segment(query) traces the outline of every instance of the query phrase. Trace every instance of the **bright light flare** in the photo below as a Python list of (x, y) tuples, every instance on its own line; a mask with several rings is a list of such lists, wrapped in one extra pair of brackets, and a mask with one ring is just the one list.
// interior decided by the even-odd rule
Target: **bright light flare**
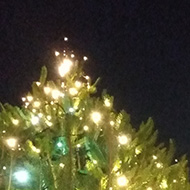
[(58, 90), (54, 89), (53, 91), (52, 89), (52, 97), (53, 99), (57, 99), (61, 96), (61, 92)]
[(33, 125), (37, 125), (39, 122), (39, 117), (35, 116), (32, 116), (31, 121), (31, 122)]
[(78, 94), (78, 92), (76, 88), (71, 88), (70, 87), (69, 92), (72, 96), (74, 96)]
[(61, 77), (64, 77), (70, 70), (73, 64), (73, 62), (69, 59), (64, 59), (62, 64), (59, 66), (58, 70)]
[(17, 119), (12, 119), (12, 123), (15, 125), (18, 125), (19, 124), (19, 120)]

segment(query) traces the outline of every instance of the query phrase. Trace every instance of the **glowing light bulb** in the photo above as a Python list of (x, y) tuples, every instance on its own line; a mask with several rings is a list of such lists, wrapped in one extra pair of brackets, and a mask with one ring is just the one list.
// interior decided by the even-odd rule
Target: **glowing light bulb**
[(61, 94), (59, 90), (54, 89), (53, 91), (52, 89), (52, 95), (53, 99), (58, 99)]
[(110, 107), (111, 105), (111, 104), (110, 100), (106, 98), (104, 102), (104, 104), (106, 107)]
[(112, 126), (116, 123), (114, 121), (110, 121), (110, 125)]
[(17, 139), (13, 138), (10, 138), (6, 140), (7, 145), (11, 148), (15, 148), (17, 145)]
[(45, 122), (50, 128), (53, 124), (53, 123), (47, 120)]
[(41, 118), (44, 116), (42, 115), (44, 114), (40, 113), (37, 115)]
[(73, 113), (75, 110), (74, 108), (69, 108), (69, 112)]
[(58, 165), (62, 168), (64, 168), (65, 165), (62, 163), (61, 163)]
[(164, 166), (160, 163), (156, 163), (156, 167), (158, 168), (162, 168)]
[(27, 99), (30, 103), (33, 99), (33, 97), (31, 96), (27, 96)]
[(94, 162), (92, 163), (97, 164), (97, 161), (95, 160), (92, 161)]
[(81, 87), (82, 83), (80, 81), (76, 81), (75, 84), (76, 87), (79, 88)]
[(153, 159), (156, 160), (157, 160), (157, 156), (153, 155)]
[(148, 187), (147, 190), (154, 190), (150, 187)]
[(22, 97), (22, 101), (25, 102), (26, 100), (26, 98), (24, 97)]
[(12, 119), (12, 123), (15, 125), (18, 125), (19, 124), (19, 120), (17, 119)]
[(68, 37), (64, 37), (64, 41), (68, 41)]
[(37, 125), (39, 122), (39, 117), (35, 116), (32, 116), (31, 121), (31, 122), (33, 125)]
[(93, 112), (91, 116), (92, 119), (95, 124), (96, 122), (96, 124), (100, 122), (101, 118), (101, 116), (99, 112)]
[(123, 187), (127, 185), (129, 181), (128, 180), (124, 175), (122, 176), (121, 176), (117, 178), (117, 182), (120, 187)]
[(58, 69), (60, 76), (63, 77), (69, 72), (73, 64), (73, 62), (72, 61), (68, 59), (64, 59), (63, 62)]
[(48, 120), (51, 120), (52, 117), (49, 115), (47, 117)]
[(88, 131), (89, 129), (89, 127), (85, 125), (84, 128), (83, 126), (84, 131)]
[(39, 101), (35, 101), (33, 104), (34, 107), (38, 108), (41, 104)]
[(39, 86), (42, 84), (40, 82), (36, 82), (36, 85)]
[(160, 188), (165, 189), (169, 188), (168, 187), (167, 181), (164, 179), (163, 179), (160, 185)]
[(40, 149), (39, 149), (34, 146), (32, 146), (32, 150), (37, 153), (40, 153), (41, 152)]
[(21, 170), (16, 172), (13, 174), (13, 175), (16, 180), (21, 183), (26, 183), (28, 181), (29, 177), (29, 175), (27, 171), (25, 170)]
[(118, 140), (121, 145), (127, 144), (129, 141), (128, 137), (126, 135), (122, 135), (118, 137)]
[(73, 54), (71, 54), (71, 58), (74, 58), (76, 56)]
[(61, 54), (57, 51), (55, 51), (55, 56), (59, 56)]
[(61, 142), (58, 142), (57, 145), (60, 149), (63, 145)]
[(85, 55), (83, 58), (84, 61), (88, 60), (88, 59)]
[(44, 87), (44, 90), (45, 94), (49, 94), (51, 92), (51, 88), (49, 87)]
[(3, 166), (3, 170), (6, 170), (6, 166)]
[(74, 96), (78, 94), (78, 92), (76, 88), (71, 88), (70, 87), (69, 92), (72, 96)]

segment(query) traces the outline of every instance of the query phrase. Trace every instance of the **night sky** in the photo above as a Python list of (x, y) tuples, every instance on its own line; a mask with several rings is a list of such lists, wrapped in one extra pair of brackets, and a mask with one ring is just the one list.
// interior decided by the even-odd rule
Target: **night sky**
[(102, 78), (98, 86), (99, 90), (107, 89), (109, 94), (113, 95), (115, 99), (115, 108), (118, 110), (125, 109), (131, 116), (132, 122), (137, 129), (141, 121), (146, 121), (150, 115), (155, 121), (155, 126), (159, 131), (159, 140), (167, 142), (169, 138), (174, 138), (177, 145), (177, 149), (180, 154), (188, 152), (190, 156), (190, 0), (185, 0), (181, 1), (117, 0), (78, 0), (36, 1), (5, 1), (0, 3), (0, 101), (4, 103), (8, 102), (14, 105), (21, 105), (20, 99), (23, 95), (30, 90), (32, 81), (39, 79), (40, 69), (45, 64), (49, 69), (50, 79), (56, 78), (54, 52), (56, 49), (61, 50), (67, 46), (63, 40), (66, 35), (69, 39), (68, 46), (72, 49), (80, 56), (86, 55), (89, 59), (86, 69), (87, 73), (95, 80), (98, 76)]

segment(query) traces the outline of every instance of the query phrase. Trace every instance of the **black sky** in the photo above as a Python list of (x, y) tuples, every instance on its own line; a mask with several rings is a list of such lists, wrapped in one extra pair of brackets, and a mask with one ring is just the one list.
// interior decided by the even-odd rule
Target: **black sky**
[[(30, 89), (31, 83), (39, 77), (40, 69), (43, 65), (47, 65), (50, 70), (54, 67), (53, 54), (54, 50), (64, 48), (63, 37), (65, 36), (69, 37), (69, 46), (78, 51), (81, 56), (86, 55), (90, 58), (86, 70), (94, 79), (100, 76), (102, 79), (99, 86), (100, 90), (107, 89), (109, 93), (115, 97), (115, 107), (118, 109), (125, 109), (130, 115), (135, 126), (138, 126), (142, 120), (146, 120), (150, 115), (154, 119), (156, 128), (159, 130), (160, 139), (165, 141), (170, 138), (174, 138), (178, 146), (178, 152), (183, 153), (190, 152), (190, 57), (190, 0), (179, 1), (119, 0), (80, 0), (34, 1), (6, 1), (0, 3), (0, 97), (0, 101), (4, 103), (8, 102), (17, 106), (20, 102), (20, 97)], [(55, 71), (51, 70), (50, 73), (55, 76)]]

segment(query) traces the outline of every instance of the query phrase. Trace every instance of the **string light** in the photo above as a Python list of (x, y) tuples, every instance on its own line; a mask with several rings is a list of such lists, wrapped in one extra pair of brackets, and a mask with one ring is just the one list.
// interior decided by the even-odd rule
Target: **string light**
[(154, 190), (150, 187), (148, 187), (147, 190)]
[(70, 87), (69, 92), (72, 96), (74, 96), (78, 94), (78, 92), (76, 88), (71, 88)]
[(33, 125), (37, 125), (39, 122), (39, 117), (35, 116), (32, 116), (31, 121), (31, 122)]
[(121, 176), (117, 178), (117, 182), (120, 187), (123, 187), (127, 185), (129, 181), (128, 180), (124, 175), (122, 176)]
[(64, 37), (64, 41), (68, 41), (68, 37)]
[(167, 181), (164, 179), (163, 179), (160, 185), (160, 188), (165, 189), (169, 188), (168, 187)]
[(3, 170), (6, 170), (6, 166), (3, 166)]
[(36, 85), (39, 86), (42, 84), (40, 82), (36, 82)]
[(60, 76), (63, 77), (69, 72), (73, 64), (73, 62), (69, 59), (64, 59), (63, 62), (58, 69)]
[(62, 168), (64, 168), (65, 165), (62, 163), (61, 163), (58, 165)]
[(27, 96), (27, 99), (30, 103), (33, 99), (33, 97), (31, 96)]
[(51, 92), (51, 88), (49, 87), (44, 87), (44, 90), (45, 94), (49, 94)]
[(85, 55), (83, 58), (84, 61), (87, 61), (88, 59)]
[(60, 95), (61, 94), (59, 90), (54, 89), (53, 91), (52, 89), (52, 98), (54, 99), (58, 99)]
[(18, 125), (19, 124), (19, 120), (17, 119), (12, 119), (12, 123), (15, 125)]
[(110, 125), (112, 126), (116, 123), (114, 121), (110, 121)]
[(92, 119), (95, 124), (96, 122), (96, 124), (100, 122), (101, 118), (101, 116), (99, 112), (93, 112), (91, 116)]
[(157, 160), (157, 156), (153, 155), (153, 159), (156, 160)]
[(80, 81), (76, 81), (75, 84), (76, 87), (79, 88), (81, 87), (82, 83)]
[(39, 101), (35, 101), (33, 104), (34, 107), (38, 108), (41, 104)]
[(121, 145), (127, 144), (129, 141), (128, 137), (126, 135), (122, 135), (118, 137), (118, 140)]
[(26, 98), (24, 97), (22, 97), (22, 101), (25, 102), (26, 100)]
[(17, 139), (13, 138), (10, 138), (6, 140), (7, 145), (11, 148), (15, 148), (17, 145)]
[(73, 113), (75, 110), (74, 108), (69, 108), (69, 112)]
[(107, 107), (110, 107), (111, 105), (111, 104), (110, 100), (106, 98), (104, 101), (104, 105)]
[(160, 163), (156, 163), (156, 167), (159, 168), (163, 168), (163, 165)]
[(89, 129), (89, 127), (85, 125), (84, 128), (83, 126), (84, 131), (88, 131)]
[(61, 54), (57, 51), (55, 51), (55, 56), (59, 56)]
[(39, 149), (34, 146), (32, 146), (32, 150), (37, 153), (40, 153), (41, 152), (40, 149)]

